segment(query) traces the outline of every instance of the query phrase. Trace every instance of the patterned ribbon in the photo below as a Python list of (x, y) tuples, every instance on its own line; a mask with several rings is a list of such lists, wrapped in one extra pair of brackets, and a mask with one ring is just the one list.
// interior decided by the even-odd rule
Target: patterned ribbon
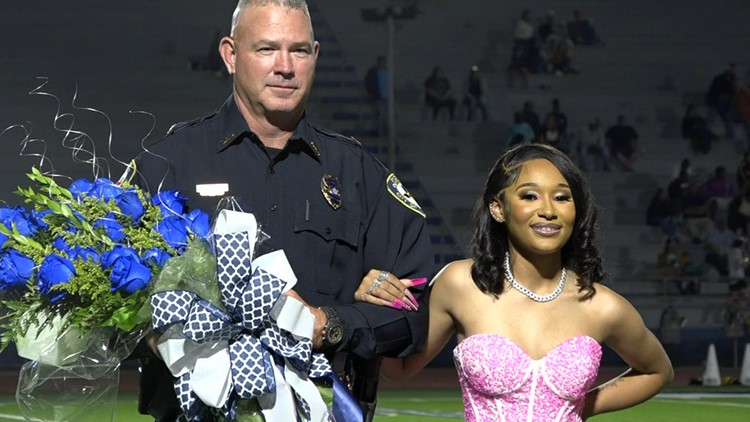
[[(274, 406), (262, 409), (267, 421), (292, 420), (288, 417), (297, 413), (306, 421), (328, 421), (332, 416), (337, 420), (362, 420), (361, 410), (346, 389), (334, 389), (334, 405), (331, 416), (311, 379), (324, 380), (335, 385), (338, 380), (323, 354), (312, 352), (312, 322), (299, 324), (301, 312), (310, 312), (300, 302), (283, 295), (287, 282), (263, 268), (252, 269), (252, 244), (248, 232), (214, 235), (221, 301), (226, 310), (222, 310), (191, 292), (178, 290), (158, 292), (151, 297), (153, 329), (161, 335), (159, 350), (176, 379), (175, 390), (184, 415), (190, 420), (199, 420), (212, 413), (232, 419), (237, 418), (237, 399), (257, 398), (263, 408), (264, 398), (273, 397)], [(283, 388), (290, 389), (293, 403), (285, 405), (279, 401)], [(277, 369), (277, 364), (283, 364), (282, 370)], [(294, 407), (290, 411), (279, 407)]]

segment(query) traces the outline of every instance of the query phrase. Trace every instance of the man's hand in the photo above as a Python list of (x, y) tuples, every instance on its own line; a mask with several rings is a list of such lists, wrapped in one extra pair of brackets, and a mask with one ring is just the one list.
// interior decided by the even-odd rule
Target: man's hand
[(324, 311), (316, 307), (310, 306), (295, 290), (290, 290), (285, 294), (301, 302), (308, 308), (315, 318), (314, 328), (312, 340), (314, 350), (320, 350), (322, 346), (325, 333), (325, 328), (327, 321), (327, 317)]

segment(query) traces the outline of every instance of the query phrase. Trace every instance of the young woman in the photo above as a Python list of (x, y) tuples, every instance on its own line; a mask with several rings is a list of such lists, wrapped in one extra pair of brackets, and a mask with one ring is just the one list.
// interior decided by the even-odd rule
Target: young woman
[[(519, 146), (506, 152), (492, 168), (473, 215), (474, 231), (471, 258), (448, 264), (433, 280), (429, 298), (429, 334), (423, 351), (406, 359), (384, 361), (383, 375), (395, 380), (406, 379), (414, 375), (440, 352), (455, 332), (459, 342), (453, 352), (462, 390), (466, 421), (532, 420), (537, 421), (580, 421), (597, 414), (627, 408), (651, 398), (672, 380), (673, 370), (669, 359), (656, 337), (647, 329), (638, 313), (628, 301), (600, 283), (604, 277), (599, 252), (595, 245), (597, 212), (584, 176), (566, 155), (549, 146), (533, 144)], [(370, 289), (372, 279), (366, 278), (355, 295), (356, 300), (392, 305), (402, 300), (411, 281), (388, 282)], [(602, 350), (604, 343), (621, 356), (632, 370), (625, 376), (592, 389), (599, 368)]]

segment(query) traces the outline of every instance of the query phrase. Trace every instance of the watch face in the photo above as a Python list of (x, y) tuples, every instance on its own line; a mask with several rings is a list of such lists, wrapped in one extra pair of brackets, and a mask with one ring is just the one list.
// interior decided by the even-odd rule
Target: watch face
[(342, 339), (343, 335), (343, 329), (342, 327), (337, 325), (338, 326), (331, 327), (327, 334), (326, 333), (326, 338), (331, 344), (335, 344), (339, 343)]

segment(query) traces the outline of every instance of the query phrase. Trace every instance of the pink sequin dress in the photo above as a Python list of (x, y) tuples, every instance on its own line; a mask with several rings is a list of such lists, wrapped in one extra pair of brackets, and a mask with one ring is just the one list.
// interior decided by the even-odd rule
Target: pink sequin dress
[(456, 346), (453, 352), (465, 408), (465, 421), (470, 422), (506, 421), (511, 422), (548, 422), (557, 421), (568, 422), (579, 421), (586, 393), (592, 386), (597, 376), (602, 354), (601, 346), (593, 338), (583, 335), (571, 338), (558, 345), (540, 360), (533, 360), (513, 341), (502, 336), (493, 334), (476, 334), (466, 338)]

